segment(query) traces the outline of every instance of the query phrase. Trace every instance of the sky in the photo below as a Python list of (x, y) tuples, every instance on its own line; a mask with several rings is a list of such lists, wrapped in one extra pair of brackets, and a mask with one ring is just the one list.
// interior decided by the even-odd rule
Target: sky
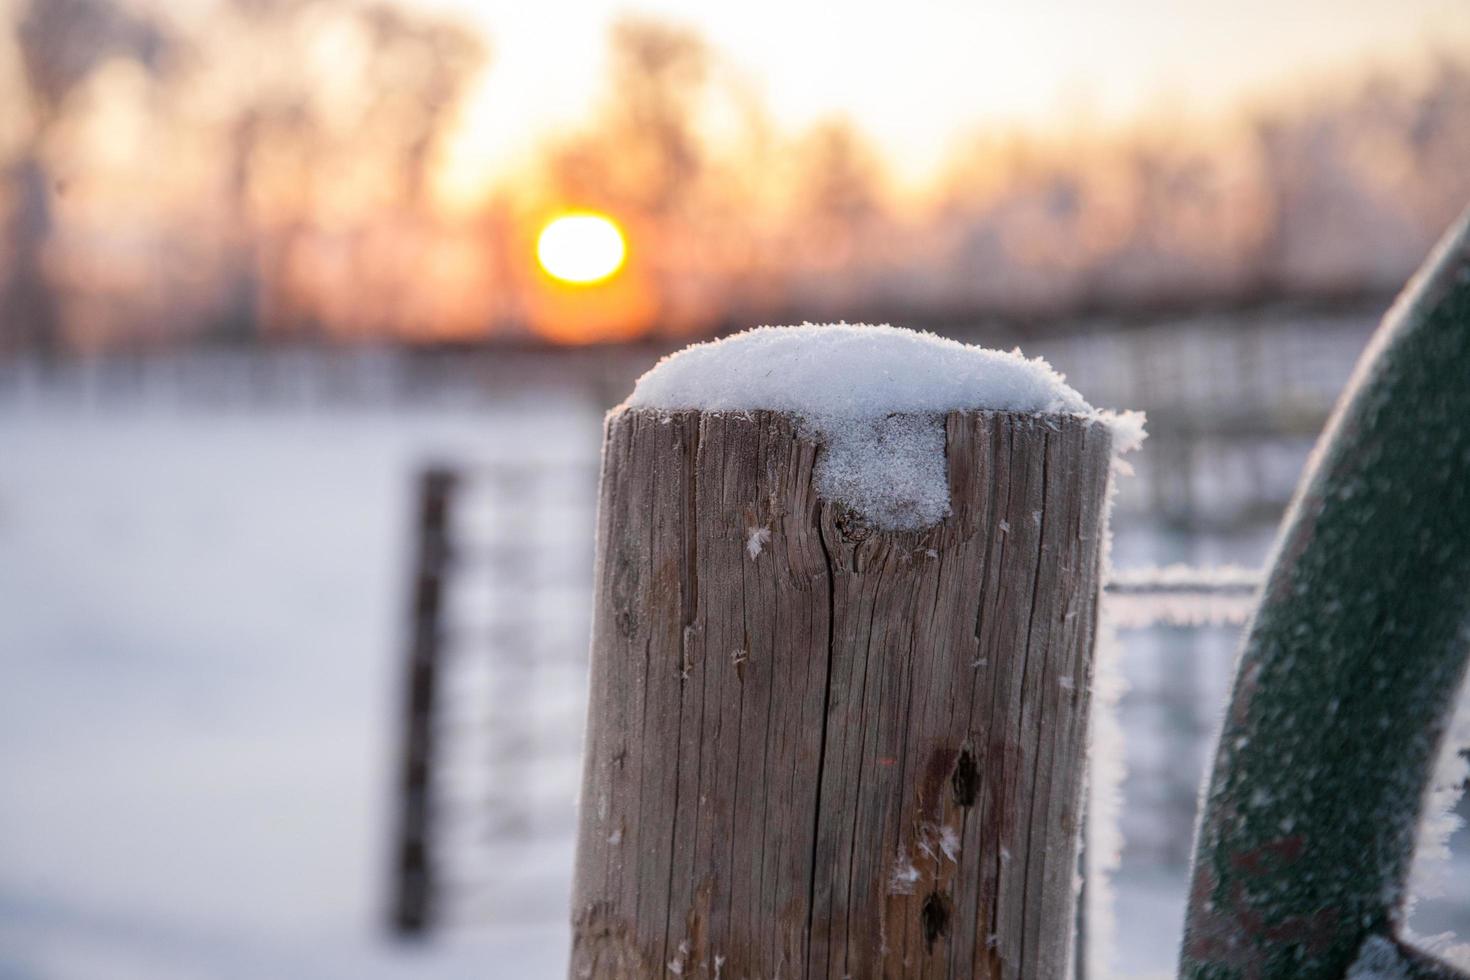
[(602, 83), (608, 26), (624, 13), (655, 16), (699, 30), (764, 97), (779, 124), (794, 130), (826, 117), (845, 115), (875, 138), (900, 178), (921, 179), (936, 168), (957, 138), (987, 125), (1019, 124), (1041, 129), (1061, 118), (1101, 124), (1159, 114), (1175, 116), (1215, 112), (1246, 99), (1258, 100), (1356, 65), (1424, 63), (1434, 46), (1470, 49), (1470, 0), (886, 0), (644, 0), (632, 6), (622, 0), (404, 0), (419, 7), (457, 12), (490, 36), (494, 60), (469, 105), (457, 163), (465, 171), (510, 167), (545, 135), (591, 114)]

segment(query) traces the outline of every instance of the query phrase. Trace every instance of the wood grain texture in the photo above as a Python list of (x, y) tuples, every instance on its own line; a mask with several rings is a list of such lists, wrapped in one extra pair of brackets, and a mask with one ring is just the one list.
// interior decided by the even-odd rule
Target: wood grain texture
[[(946, 435), (952, 514), (925, 532), (879, 533), (813, 492), (812, 471), (820, 450), (779, 413), (712, 414), (624, 411), (608, 420), (599, 515), (590, 703), (573, 912), (572, 976), (603, 978), (1063, 977), (1070, 955), (1088, 699), (1110, 441), (1107, 428), (1071, 417), (953, 412)], [(759, 528), (770, 534), (753, 558), (746, 545)]]

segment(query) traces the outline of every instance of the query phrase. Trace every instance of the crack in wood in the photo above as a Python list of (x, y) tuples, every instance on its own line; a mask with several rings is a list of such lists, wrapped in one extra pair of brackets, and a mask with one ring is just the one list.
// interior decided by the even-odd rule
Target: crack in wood
[(974, 805), (980, 786), (980, 774), (973, 755), (968, 748), (960, 752), (951, 780), (953, 798), (956, 805), (967, 808)]

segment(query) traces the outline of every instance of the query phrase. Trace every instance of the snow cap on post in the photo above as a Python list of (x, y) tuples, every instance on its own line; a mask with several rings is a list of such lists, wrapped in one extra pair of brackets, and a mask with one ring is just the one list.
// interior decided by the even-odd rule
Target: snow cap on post
[(949, 411), (980, 410), (1087, 417), (1111, 426), (1117, 452), (1134, 448), (1142, 437), (1142, 415), (1098, 412), (1043, 360), (971, 345), (889, 325), (804, 324), (800, 326), (760, 327), (717, 341), (693, 345), (665, 358), (640, 379), (624, 407), (672, 411), (739, 412), (769, 410), (791, 414), (824, 448), (814, 479), (822, 497), (840, 502), (881, 530), (917, 530), (945, 519), (950, 508), (944, 449), (944, 417)]

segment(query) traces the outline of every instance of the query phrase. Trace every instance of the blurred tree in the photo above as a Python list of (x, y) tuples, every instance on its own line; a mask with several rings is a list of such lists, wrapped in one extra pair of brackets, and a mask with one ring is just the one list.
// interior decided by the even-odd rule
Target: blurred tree
[(403, 10), (386, 3), (377, 3), (364, 7), (360, 14), (369, 29), (370, 51), (365, 72), (371, 88), (369, 116), (378, 138), (391, 141), (402, 179), (401, 200), (414, 207), (424, 207), (432, 154), (450, 121), (469, 78), (484, 65), (488, 53), (482, 39), (459, 25), (406, 14)]
[(892, 213), (885, 200), (886, 176), (879, 156), (862, 134), (848, 119), (830, 119), (816, 124), (795, 147), (796, 171), (790, 191), (792, 195), (786, 227), (787, 260), (797, 303), (834, 316), (844, 315), (843, 305), (882, 285), (877, 280), (903, 256), (892, 229)]
[(797, 188), (798, 208), (802, 211), (808, 231), (819, 239), (835, 239), (851, 244), (883, 211), (881, 192), (883, 173), (877, 154), (849, 120), (829, 120), (816, 126), (808, 136), (800, 154), (801, 170)]
[[(488, 55), (482, 38), (456, 23), (410, 13), (389, 3), (348, 0), (230, 0), (235, 28), (200, 39), (200, 46), (228, 68), (223, 79), (228, 156), (227, 210), (233, 232), (215, 337), (227, 340), (247, 340), (267, 328), (299, 335), (316, 331), (324, 303), (358, 328), (379, 332), (393, 327), (406, 292), (402, 262), (385, 277), (372, 271), (386, 239), (412, 240), (412, 227), (430, 223), (428, 190), (434, 154), (468, 85)], [(329, 284), (301, 281), (303, 256), (324, 235), (349, 252), (349, 264), (361, 273), (357, 297), (334, 303), (320, 294)], [(387, 235), (375, 235), (374, 226), (392, 226)]]
[(1254, 120), (1254, 146), (1265, 216), (1255, 255), (1256, 279), (1267, 292), (1331, 292), (1384, 291), (1403, 278), (1470, 195), (1470, 169), (1464, 165), (1470, 146), (1470, 75), (1465, 60), (1446, 57), (1435, 63), (1422, 81), (1377, 72), (1293, 111), (1260, 112)]
[(702, 172), (703, 148), (696, 129), (712, 57), (703, 39), (693, 31), (649, 20), (627, 18), (614, 25), (611, 36), (612, 61), (610, 90), (614, 95), (606, 117), (614, 140), (621, 147), (630, 196), (646, 211), (660, 216), (675, 212), (686, 201)]
[[(553, 142), (527, 172), (482, 195), (495, 203), (474, 214), (438, 200), (440, 160), (464, 96), (488, 57), (484, 40), (457, 22), (390, 0), (0, 0), (0, 14), (18, 42), (12, 112), (0, 117), (12, 150), (0, 162), (0, 349), (62, 350), (67, 339), (199, 335), (240, 342), (313, 335), (418, 337), (528, 324), (547, 284), (534, 267), (532, 241), (549, 209), (582, 206), (609, 210), (627, 227), (629, 299), (620, 337), (653, 327), (678, 333), (796, 312), (1002, 311), (1065, 314), (1093, 305), (1229, 301), (1278, 294), (1372, 289), (1399, 279), (1470, 192), (1470, 61), (1448, 53), (1415, 77), (1360, 78), (1248, 116), (1237, 127), (1170, 117), (1120, 131), (988, 132), (954, 160), (947, 178), (922, 192), (887, 185), (883, 156), (850, 123), (824, 123), (805, 133), (778, 133), (754, 86), (694, 31), (650, 19), (624, 18), (612, 29), (601, 103), (584, 127)], [(85, 189), (57, 211), (58, 177)], [(604, 295), (584, 291), (588, 310), (605, 311)]]
[(55, 358), (65, 346), (63, 319), (58, 297), (47, 270), (46, 251), (53, 229), (53, 183), (47, 150), (50, 139), (84, 81), (107, 59), (120, 56), (134, 59), (151, 73), (159, 73), (166, 65), (171, 43), (156, 21), (123, 9), (109, 0), (23, 0), (15, 15), (15, 37), (20, 57), (20, 77), (24, 88), (16, 108), (28, 117), (20, 147), (3, 172), (11, 204), (4, 234), (9, 257), (0, 286), (0, 349), (32, 349), (47, 361)]
[[(136, 163), (150, 169), (149, 179), (166, 186), (172, 171), (217, 173), (219, 196), (173, 202), (144, 216), (148, 229), (126, 229), (155, 249), (171, 248), (194, 267), (171, 282), (159, 274), (151, 288), (203, 288), (177, 327), (185, 333), (239, 342), (258, 340), (264, 325), (301, 334), (323, 321), (365, 329), (399, 328), (412, 302), (410, 280), (420, 252), (440, 233), (431, 192), (437, 152), (470, 81), (486, 59), (484, 40), (456, 22), (402, 9), (390, 0), (214, 0), (205, 17), (187, 17), (150, 0), (18, 0), (7, 10), (0, 0), (0, 14), (14, 29), (19, 88), (10, 95), (24, 121), (16, 148), (2, 164), (4, 264), (0, 269), (0, 349), (32, 350), (52, 359), (66, 347), (66, 317), (54, 283), (57, 170), (96, 172), (75, 136), (117, 103), (117, 91), (86, 88), (104, 65), (122, 57), (140, 65), (157, 90), (143, 109), (160, 150), (156, 157)], [(119, 232), (116, 228), (80, 224), (67, 235), (67, 265)], [(139, 335), (149, 299), (133, 295), (134, 312), (109, 305), (107, 315), (123, 335)], [(118, 201), (124, 170), (96, 177)], [(109, 219), (118, 205), (101, 203), (90, 220)]]

